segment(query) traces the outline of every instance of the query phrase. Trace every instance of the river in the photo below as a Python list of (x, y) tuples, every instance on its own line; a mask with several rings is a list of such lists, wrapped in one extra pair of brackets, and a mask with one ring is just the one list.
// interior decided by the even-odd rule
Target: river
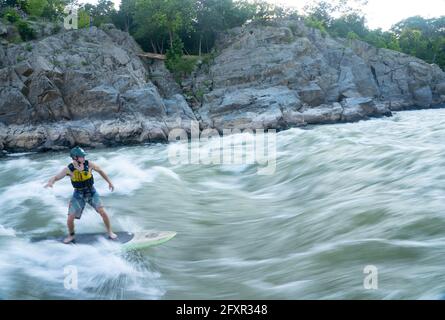
[[(66, 152), (13, 155), (0, 159), (0, 299), (440, 299), (445, 290), (445, 109), (396, 112), (393, 117), (346, 124), (325, 125), (279, 132), (276, 136), (276, 171), (269, 175), (259, 175), (256, 164), (230, 165), (172, 163), (167, 156), (173, 145), (160, 144), (87, 150), (90, 158), (103, 168), (117, 186), (114, 194), (109, 191), (105, 182), (96, 174), (96, 184), (116, 230), (136, 231), (150, 229), (177, 231), (177, 236), (167, 243), (138, 252), (122, 254), (117, 244), (104, 242), (95, 246), (31, 243), (28, 239), (35, 234), (64, 234), (67, 206), (72, 190), (68, 178), (58, 182), (52, 190), (43, 188), (44, 183), (70, 161)], [(104, 231), (98, 214), (89, 207), (75, 227), (78, 233)], [(76, 269), (77, 287), (65, 287), (70, 268)], [(365, 268), (372, 268), (372, 288), (366, 287), (368, 276)]]

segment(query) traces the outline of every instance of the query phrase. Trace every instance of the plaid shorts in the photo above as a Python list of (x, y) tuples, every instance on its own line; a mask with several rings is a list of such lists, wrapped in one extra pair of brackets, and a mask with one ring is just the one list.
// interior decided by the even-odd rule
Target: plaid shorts
[(93, 188), (84, 189), (84, 190), (80, 189), (76, 189), (73, 193), (72, 197), (69, 204), (68, 215), (73, 215), (74, 213), (76, 219), (80, 219), (86, 204), (87, 203), (95, 209), (96, 211), (104, 206), (97, 191)]

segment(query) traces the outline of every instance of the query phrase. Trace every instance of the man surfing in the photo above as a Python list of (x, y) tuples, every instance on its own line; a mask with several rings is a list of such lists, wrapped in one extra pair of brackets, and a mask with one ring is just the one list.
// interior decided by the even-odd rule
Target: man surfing
[(112, 232), (110, 221), (98, 193), (94, 187), (94, 179), (92, 173), (93, 170), (99, 173), (102, 177), (109, 185), (109, 190), (114, 191), (114, 187), (111, 181), (102, 169), (94, 163), (85, 159), (87, 154), (81, 147), (76, 147), (70, 150), (70, 155), (73, 161), (55, 176), (49, 180), (45, 187), (52, 188), (55, 182), (62, 179), (66, 176), (70, 176), (71, 181), (74, 191), (69, 205), (67, 223), (69, 234), (63, 242), (67, 244), (75, 240), (74, 219), (80, 219), (86, 203), (93, 207), (101, 216), (105, 225), (109, 239), (116, 239), (117, 235)]

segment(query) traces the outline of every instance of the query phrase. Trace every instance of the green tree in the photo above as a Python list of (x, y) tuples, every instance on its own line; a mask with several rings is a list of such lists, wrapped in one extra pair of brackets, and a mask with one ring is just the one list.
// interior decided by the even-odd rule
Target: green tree
[(430, 63), (436, 63), (443, 68), (445, 67), (445, 49), (444, 45), (445, 37), (445, 15), (437, 18), (427, 19), (418, 16), (405, 19), (394, 25), (391, 31), (397, 38), (400, 46), (400, 50), (408, 54), (414, 55)]
[(401, 21), (394, 25), (391, 29), (394, 34), (401, 36), (404, 31), (409, 30), (419, 30), (423, 34), (428, 37), (430, 37), (434, 35), (436, 31), (434, 28), (434, 24), (430, 23), (431, 21), (424, 18), (420, 16), (414, 16)]
[(48, 6), (48, 1), (46, 0), (27, 0), (27, 12), (31, 15), (39, 17), (42, 16), (43, 13), (46, 6)]
[(174, 75), (177, 82), (179, 83), (183, 77), (192, 72), (194, 68), (196, 63), (196, 59), (192, 58), (188, 58), (183, 55), (184, 46), (180, 38), (175, 34), (173, 41), (173, 45), (167, 50), (166, 55), (166, 66)]
[(92, 19), (95, 26), (99, 26), (104, 23), (108, 23), (112, 21), (112, 17), (115, 13), (114, 4), (112, 1), (106, 0), (99, 0), (97, 4), (93, 5), (88, 3), (82, 6), (83, 8), (88, 14)]
[(21, 9), (22, 10), (26, 11), (27, 4), (27, 0), (0, 0), (0, 7), (3, 8), (12, 8), (17, 7)]
[(134, 22), (134, 17), (136, 10), (136, 0), (121, 0), (119, 11), (115, 12), (112, 16), (112, 20), (114, 24), (123, 30), (127, 32), (132, 32), (135, 25)]
[[(318, 21), (320, 25), (327, 29), (330, 29), (335, 21), (335, 16), (339, 16), (344, 18), (340, 18), (339, 23), (349, 23), (360, 24), (364, 14), (359, 8), (367, 4), (367, 0), (332, 0), (330, 1), (322, 0), (313, 1), (304, 7), (304, 11), (309, 21)], [(357, 34), (361, 34), (356, 32), (358, 30), (354, 30)], [(343, 32), (346, 37), (347, 33)]]
[(41, 14), (41, 17), (45, 18), (52, 21), (59, 20), (63, 17), (64, 13), (64, 9), (67, 4), (67, 1), (63, 0), (46, 0), (47, 4), (44, 7)]
[[(196, 20), (193, 25), (193, 32), (190, 39), (193, 42), (198, 43), (196, 52), (201, 56), (203, 43), (205, 44), (205, 51), (209, 52), (210, 48), (213, 47), (217, 34), (228, 29), (241, 25), (254, 16), (254, 11), (252, 5), (245, 1), (221, 0), (196, 0)], [(193, 43), (191, 46), (194, 47)]]
[(7, 7), (2, 13), (4, 18), (8, 21), (12, 23), (13, 23), (20, 20), (20, 16), (16, 10), (9, 7)]
[(366, 34), (362, 39), (363, 40), (377, 47), (386, 48), (386, 41), (384, 35), (384, 33), (381, 28), (374, 30), (369, 30)]
[(168, 38), (168, 32), (166, 26), (163, 24), (159, 23), (157, 16), (157, 5), (161, 2), (158, 0), (142, 0), (135, 3), (133, 19), (134, 25), (132, 32), (137, 42), (141, 45), (144, 50), (160, 53), (164, 53), (164, 47), (165, 39)]
[(364, 39), (369, 31), (365, 24), (365, 17), (358, 13), (354, 12), (354, 13), (343, 15), (336, 19), (331, 19), (328, 27), (329, 31), (332, 35), (345, 38), (351, 32), (357, 35), (359, 39)]
[(252, 20), (257, 21), (265, 22), (270, 20), (273, 19), (276, 12), (275, 9), (276, 7), (272, 4), (268, 2), (260, 0), (255, 0), (252, 5), (252, 9), (253, 13)]
[(308, 27), (320, 30), (323, 36), (327, 34), (326, 26), (324, 22), (315, 18), (311, 16), (307, 17), (305, 17), (305, 23)]
[(422, 33), (420, 30), (412, 29), (405, 29), (401, 34), (399, 40), (400, 46), (403, 51), (410, 54), (416, 56), (414, 55), (418, 54), (422, 46)]
[(134, 17), (139, 33), (141, 28), (149, 28), (146, 33), (151, 34), (157, 30), (166, 30), (168, 34), (170, 47), (173, 47), (173, 37), (181, 30), (192, 31), (193, 22), (196, 18), (196, 9), (194, 0), (141, 0), (136, 2), (136, 12)]
[(88, 12), (83, 9), (80, 9), (78, 12), (78, 27), (79, 29), (88, 27), (90, 24), (90, 17), (88, 13)]
[(334, 10), (334, 3), (327, 1), (322, 1), (318, 2), (314, 2), (305, 6), (304, 10), (306, 13), (306, 21), (313, 25), (317, 25), (321, 26), (325, 29), (330, 25), (332, 18), (331, 14)]
[(34, 31), (25, 20), (20, 20), (15, 23), (15, 24), (19, 32), (21, 38), (25, 41), (35, 39), (36, 36)]
[(360, 37), (353, 31), (349, 31), (347, 35), (347, 39), (352, 40), (360, 39)]

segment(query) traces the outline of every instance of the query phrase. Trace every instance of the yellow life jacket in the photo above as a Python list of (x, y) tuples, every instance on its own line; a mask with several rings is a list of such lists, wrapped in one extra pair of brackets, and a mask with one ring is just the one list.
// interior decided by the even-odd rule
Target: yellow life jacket
[(81, 170), (76, 169), (72, 163), (68, 165), (69, 170), (73, 173), (69, 176), (71, 176), (71, 180), (72, 186), (76, 189), (81, 189), (90, 188), (92, 187), (94, 183), (94, 179), (92, 174), (89, 169), (89, 164), (87, 160), (84, 163), (84, 168), (85, 169)]

